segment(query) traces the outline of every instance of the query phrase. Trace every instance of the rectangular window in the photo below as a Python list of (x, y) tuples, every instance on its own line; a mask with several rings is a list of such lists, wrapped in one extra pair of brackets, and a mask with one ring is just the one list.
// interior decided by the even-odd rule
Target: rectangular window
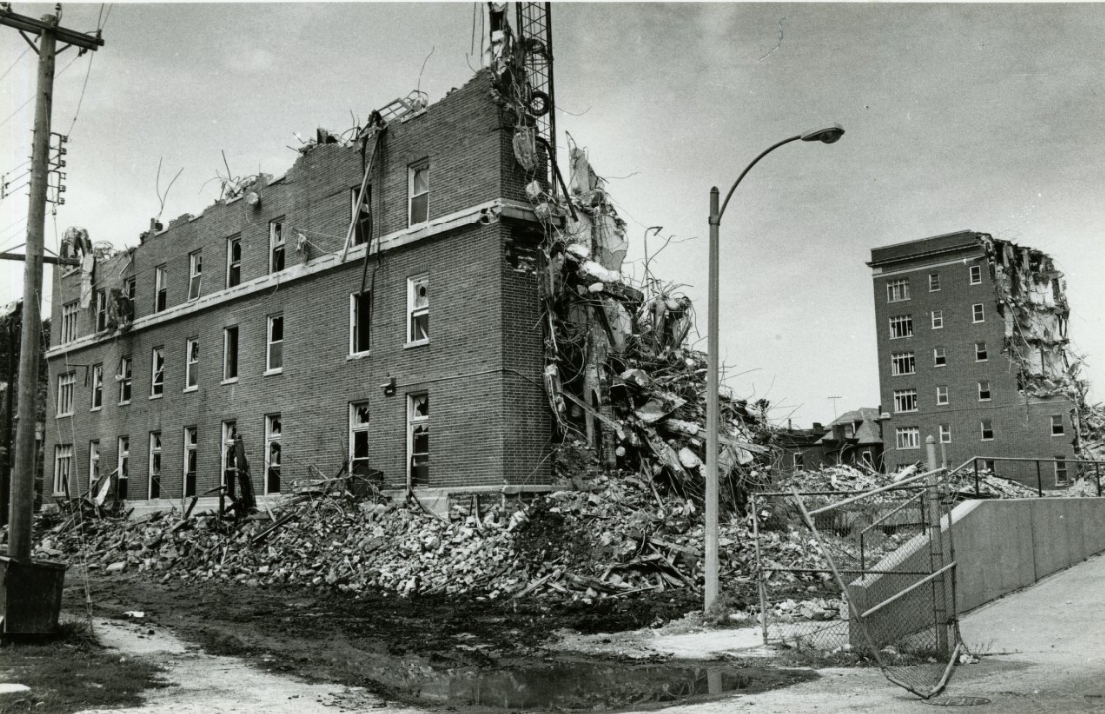
[(980, 423), (981, 433), (981, 440), (985, 441), (994, 439), (994, 433), (991, 419), (982, 419)]
[(898, 427), (896, 430), (896, 448), (900, 450), (915, 449), (920, 449), (920, 432), (918, 427)]
[(56, 408), (56, 416), (60, 417), (72, 415), (74, 410), (74, 401), (75, 373), (70, 372), (58, 375), (58, 386)]
[(429, 472), (429, 402), (428, 393), (418, 393), (408, 395), (408, 438), (407, 442), (408, 456), (408, 483), (411, 487), (428, 484)]
[(149, 439), (149, 479), (148, 490), (150, 499), (156, 499), (161, 497), (162, 448), (161, 432), (150, 432)]
[(896, 390), (893, 392), (894, 404), (894, 411), (898, 413), (917, 411), (917, 389), (907, 389), (905, 390)]
[(892, 353), (892, 376), (897, 376), (915, 374), (915, 354), (911, 352)]
[(947, 363), (946, 358), (946, 349), (943, 347), (937, 347), (933, 349), (934, 367), (939, 367), (946, 366)]
[(975, 323), (979, 323), (984, 322), (985, 318), (984, 311), (984, 304), (974, 304), (972, 307), (972, 321)]
[(941, 443), (951, 443), (951, 429), (949, 424), (939, 424), (939, 437)]
[(95, 293), (95, 332), (101, 332), (107, 330), (107, 295), (106, 290), (97, 290)]
[(167, 273), (166, 266), (159, 266), (155, 268), (155, 303), (154, 312), (157, 313), (163, 311), (167, 308)]
[(1055, 487), (1065, 487), (1069, 485), (1069, 480), (1067, 467), (1065, 457), (1061, 455), (1056, 455), (1055, 458), (1054, 468), (1055, 476)]
[(60, 345), (74, 341), (77, 336), (77, 321), (79, 305), (77, 301), (63, 304), (62, 313), (60, 340)]
[(266, 416), (265, 427), (265, 441), (266, 445), (265, 454), (265, 494), (279, 493), (281, 489), (281, 450), (282, 420), (279, 414)]
[(975, 345), (976, 357), (976, 361), (980, 362), (988, 360), (988, 356), (987, 347), (985, 342), (976, 342)]
[(133, 309), (133, 303), (136, 298), (136, 278), (132, 276), (125, 279), (123, 285), (123, 293), (131, 301), (131, 305)]
[(100, 462), (100, 441), (94, 440), (89, 443), (89, 489), (91, 489), (96, 485), (100, 478), (101, 473)]
[(189, 254), (189, 285), (188, 300), (196, 300), (200, 295), (201, 290), (202, 268), (202, 251), (198, 250)]
[(91, 411), (95, 411), (101, 409), (103, 404), (103, 364), (98, 364), (92, 366), (91, 387)]
[(428, 275), (408, 278), (408, 344), (419, 344), (428, 342), (429, 338), (428, 291)]
[(940, 278), (939, 273), (930, 273), (928, 276), (929, 291), (931, 292), (940, 291), (941, 288), (940, 283)]
[(130, 357), (121, 357), (118, 372), (116, 376), (116, 380), (119, 385), (119, 397), (118, 401), (119, 405), (129, 404), (131, 400), (132, 374), (132, 363)]
[(151, 386), (150, 397), (154, 398), (162, 396), (164, 391), (164, 373), (165, 365), (162, 347), (157, 347), (152, 349), (151, 364)]
[(428, 163), (422, 163), (408, 168), (409, 222), (409, 227), (426, 222), (428, 218), (429, 168)]
[(942, 310), (934, 310), (931, 314), (931, 323), (932, 329), (942, 329), (944, 325), (943, 322), (943, 315)]
[(1065, 431), (1062, 415), (1051, 415), (1051, 435), (1063, 435)]
[(73, 454), (72, 445), (66, 444), (60, 444), (55, 446), (55, 462), (53, 484), (53, 495), (58, 496), (64, 496), (68, 493), (71, 493), (71, 483), (70, 478), (72, 470)]
[(369, 352), (370, 348), (371, 321), (372, 309), (371, 292), (355, 293), (350, 295), (350, 354), (361, 354)]
[(283, 217), (269, 222), (269, 239), (270, 249), (269, 272), (271, 273), (283, 270), (285, 266), (285, 240), (283, 228)]
[(192, 338), (187, 340), (186, 345), (186, 368), (185, 391), (194, 390), (198, 388), (198, 369), (199, 351), (198, 338)]
[(904, 279), (890, 280), (887, 283), (887, 302), (891, 303), (910, 300), (910, 289), (908, 277)]
[(349, 414), (350, 473), (355, 477), (366, 478), (369, 471), (369, 423), (370, 415), (368, 402), (350, 403)]
[(978, 382), (978, 397), (979, 401), (989, 401), (991, 398), (990, 386), (988, 380), (982, 380)]
[(227, 239), (227, 253), (226, 262), (227, 266), (226, 279), (226, 287), (229, 288), (239, 285), (241, 281), (241, 260), (242, 256), (241, 239), (240, 234), (231, 237)]
[(354, 224), (353, 245), (361, 245), (369, 242), (372, 234), (371, 193), (371, 185), (366, 185), (364, 197), (358, 209), (358, 200), (360, 192), (360, 186), (356, 186), (350, 189), (350, 206), (351, 210), (350, 219)]
[(890, 317), (890, 339), (896, 339), (910, 337), (913, 335), (913, 330), (912, 317), (908, 315), (904, 316)]
[(198, 468), (198, 428), (194, 426), (184, 427), (183, 442), (184, 442), (183, 491), (184, 497), (191, 497), (196, 495), (196, 476)]
[(797, 452), (792, 455), (792, 467), (797, 470), (798, 469), (802, 469), (804, 466), (804, 456), (801, 452)]
[(936, 386), (936, 405), (945, 405), (949, 404), (949, 393), (947, 385)]
[(222, 487), (228, 487), (229, 494), (233, 495), (237, 486), (237, 474), (235, 450), (235, 441), (237, 437), (236, 421), (224, 421), (222, 425), (222, 454), (221, 463)]
[(970, 266), (970, 273), (969, 284), (974, 285), (981, 284), (982, 280), (982, 275), (981, 266), (977, 265)]
[(284, 322), (282, 314), (268, 317), (267, 334), (267, 343), (266, 372), (275, 372), (282, 371), (283, 361)]
[(120, 500), (126, 500), (128, 496), (129, 472), (129, 436), (124, 436), (118, 438), (117, 465), (117, 498)]
[(224, 328), (224, 352), (223, 381), (236, 380), (238, 377), (238, 326)]

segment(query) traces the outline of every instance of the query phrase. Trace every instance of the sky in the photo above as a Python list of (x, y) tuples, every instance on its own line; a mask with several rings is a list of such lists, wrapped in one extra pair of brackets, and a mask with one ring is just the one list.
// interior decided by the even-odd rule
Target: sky
[[(771, 401), (773, 418), (803, 426), (879, 400), (873, 293), (870, 248), (969, 228), (1050, 252), (1067, 278), (1073, 348), (1085, 356), (1092, 400), (1105, 399), (1105, 281), (1099, 278), (1105, 266), (1105, 5), (553, 3), (552, 18), (559, 150), (566, 155), (567, 134), (587, 151), (597, 173), (606, 179), (631, 244), (627, 271), (641, 276), (647, 226), (664, 227), (647, 241), (652, 261), (652, 274), (679, 286), (697, 304), (698, 348), (705, 349), (709, 189), (716, 184), (724, 193), (754, 156), (781, 139), (837, 121), (848, 133), (834, 145), (796, 142), (774, 151), (752, 170), (735, 193), (721, 224), (720, 347), (728, 384), (738, 396)], [(165, 222), (185, 212), (198, 214), (218, 196), (217, 173), (225, 173), (222, 151), (233, 175), (285, 172), (297, 156), (293, 148), (320, 126), (341, 132), (373, 110), (420, 87), (433, 102), (467, 81), (477, 66), (482, 3), (216, 4), (64, 4), (63, 26), (88, 32), (102, 25), (106, 46), (76, 59), (72, 49), (58, 57), (53, 131), (69, 134), (65, 204), (47, 218), (47, 247), (70, 225), (88, 228), (93, 240), (130, 247), (159, 211)], [(0, 27), (0, 162), (12, 189), (26, 183), (34, 104), (35, 56), (12, 28)], [(0, 251), (25, 241), (26, 188), (0, 201)], [(22, 264), (0, 263), (0, 305), (22, 296)], [(54, 6), (16, 2), (13, 10), (38, 18)], [(181, 168), (162, 210), (158, 196)]]

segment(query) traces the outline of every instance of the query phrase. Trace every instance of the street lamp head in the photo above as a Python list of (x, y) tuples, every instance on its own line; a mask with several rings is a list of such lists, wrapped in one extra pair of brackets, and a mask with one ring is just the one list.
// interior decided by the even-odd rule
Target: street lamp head
[(802, 134), (800, 138), (804, 141), (820, 141), (826, 144), (830, 144), (835, 142), (841, 138), (845, 131), (840, 125), (835, 123), (828, 127), (809, 131)]

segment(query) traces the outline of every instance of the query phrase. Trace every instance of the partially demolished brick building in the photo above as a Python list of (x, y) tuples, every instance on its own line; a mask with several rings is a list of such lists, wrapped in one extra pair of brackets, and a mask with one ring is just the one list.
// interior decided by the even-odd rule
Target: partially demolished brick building
[(198, 216), (183, 215), (163, 227), (155, 224), (139, 246), (114, 254), (91, 243), (80, 229), (68, 232), (66, 244), (83, 266), (56, 269), (52, 304), (53, 346), (48, 352), (51, 414), (46, 428), (47, 480), (55, 495), (82, 493), (95, 483), (122, 499), (168, 505), (216, 489), (247, 462), (258, 494), (286, 492), (292, 480), (353, 472), (390, 489), (523, 489), (549, 483), (550, 412), (543, 386), (544, 347), (534, 255), (543, 232), (523, 188), (535, 178), (518, 164), (512, 142), (517, 118), (493, 90), (493, 74), (486, 70), (430, 107), (417, 95), (390, 105), (343, 140), (321, 132), (282, 177), (224, 178), (224, 197)]
[(1069, 311), (1063, 278), (1048, 254), (974, 231), (959, 232), (872, 249), (869, 265), (873, 270), (886, 465), (891, 469), (924, 460), (924, 438), (933, 436), (953, 467), (975, 456), (1000, 474), (1037, 486), (1036, 464), (993, 461), (997, 457), (1047, 459), (1040, 475), (1043, 489), (1065, 487), (1078, 476), (1073, 458), (1092, 458), (1101, 445), (1103, 423), (1100, 412), (1086, 403), (1087, 384), (1079, 375), (1080, 360), (1071, 352), (1067, 331)]

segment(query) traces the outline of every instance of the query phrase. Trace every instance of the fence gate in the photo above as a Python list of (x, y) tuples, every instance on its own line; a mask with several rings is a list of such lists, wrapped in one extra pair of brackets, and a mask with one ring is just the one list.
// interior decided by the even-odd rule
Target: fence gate
[(866, 492), (821, 492), (759, 493), (753, 497), (759, 588), (765, 641), (835, 653), (851, 652), (874, 659), (889, 680), (926, 699), (942, 691), (963, 648), (959, 637), (955, 593), (955, 557), (948, 517), (952, 498), (942, 497), (945, 469), (933, 470)]

